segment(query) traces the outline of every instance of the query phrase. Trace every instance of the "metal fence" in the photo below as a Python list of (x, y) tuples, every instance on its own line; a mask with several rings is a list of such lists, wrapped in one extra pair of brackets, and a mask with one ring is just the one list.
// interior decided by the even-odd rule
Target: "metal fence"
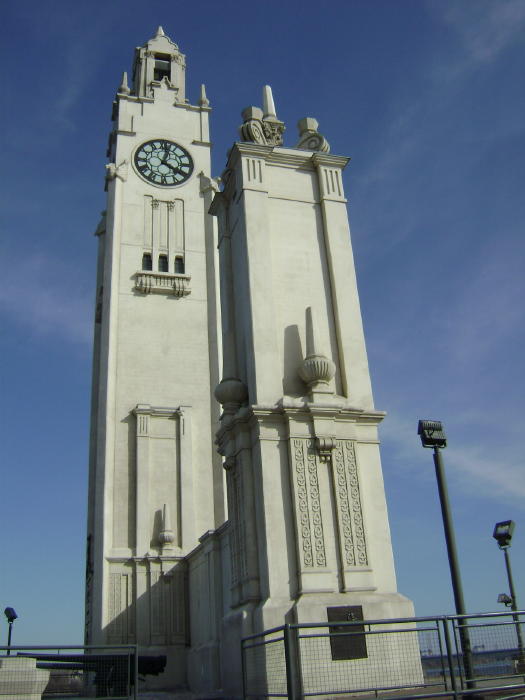
[(244, 697), (286, 697), (296, 699), (312, 696), (365, 695), (380, 698), (393, 697), (400, 698), (461, 697), (488, 695), (500, 698), (525, 696), (525, 655), (521, 630), (525, 620), (525, 612), (512, 613), (491, 613), (473, 616), (446, 616), (427, 618), (289, 624), (242, 639), (243, 685)]
[(135, 646), (44, 647), (25, 647), (0, 647), (0, 699), (30, 698), (34, 700), (50, 698), (136, 698), (138, 658)]

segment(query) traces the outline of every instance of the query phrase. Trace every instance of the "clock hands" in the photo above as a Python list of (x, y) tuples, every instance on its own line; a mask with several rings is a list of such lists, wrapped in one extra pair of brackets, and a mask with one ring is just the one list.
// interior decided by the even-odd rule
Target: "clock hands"
[(159, 157), (161, 164), (166, 166), (175, 174), (179, 174), (177, 173), (183, 174), (181, 169), (179, 168), (181, 167), (174, 167), (167, 159), (170, 153), (166, 148), (164, 148), (162, 157), (161, 158), (159, 153)]

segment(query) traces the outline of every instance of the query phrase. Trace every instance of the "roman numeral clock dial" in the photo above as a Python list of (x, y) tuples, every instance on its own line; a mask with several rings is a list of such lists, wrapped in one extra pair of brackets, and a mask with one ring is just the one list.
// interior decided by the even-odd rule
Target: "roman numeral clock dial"
[(188, 180), (193, 171), (193, 161), (189, 153), (182, 147), (176, 143), (165, 139), (156, 139), (143, 143), (137, 150), (134, 157), (134, 164), (137, 171), (144, 179), (155, 185), (169, 187), (181, 184)]

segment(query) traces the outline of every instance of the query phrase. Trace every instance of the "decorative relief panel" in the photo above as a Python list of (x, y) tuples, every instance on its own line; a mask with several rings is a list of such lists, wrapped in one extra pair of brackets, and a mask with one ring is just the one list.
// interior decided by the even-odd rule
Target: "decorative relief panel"
[(116, 572), (110, 573), (109, 588), (108, 593), (109, 597), (108, 604), (108, 643), (115, 643), (124, 644), (134, 641), (133, 596), (133, 578), (131, 570), (129, 573)]
[(229, 509), (231, 516), (231, 559), (231, 563), (232, 585), (234, 586), (240, 583), (247, 574), (245, 531), (243, 495), (242, 470), (235, 464), (228, 469), (228, 481)]
[(326, 567), (326, 558), (318, 476), (318, 459), (313, 440), (308, 440), (295, 438), (291, 440), (293, 489), (295, 500), (296, 525), (300, 551), (301, 567)]
[(166, 574), (155, 568), (150, 574), (150, 626), (152, 643), (163, 644), (179, 643), (184, 641), (185, 628), (184, 621), (184, 614), (180, 613), (184, 606), (184, 581), (182, 573), (176, 570)]
[(333, 469), (334, 491), (336, 498), (341, 557), (345, 567), (360, 566), (368, 566), (368, 560), (364, 528), (355, 450), (353, 441), (345, 440), (337, 441), (332, 460)]

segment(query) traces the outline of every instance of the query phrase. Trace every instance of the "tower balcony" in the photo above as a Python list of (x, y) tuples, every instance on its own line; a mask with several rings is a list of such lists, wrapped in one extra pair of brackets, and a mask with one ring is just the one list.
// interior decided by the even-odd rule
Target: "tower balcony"
[(150, 271), (138, 271), (135, 275), (135, 289), (140, 292), (146, 294), (164, 294), (173, 295), (177, 297), (183, 297), (189, 295), (191, 291), (190, 285), (191, 277), (190, 275), (175, 273), (166, 273)]

